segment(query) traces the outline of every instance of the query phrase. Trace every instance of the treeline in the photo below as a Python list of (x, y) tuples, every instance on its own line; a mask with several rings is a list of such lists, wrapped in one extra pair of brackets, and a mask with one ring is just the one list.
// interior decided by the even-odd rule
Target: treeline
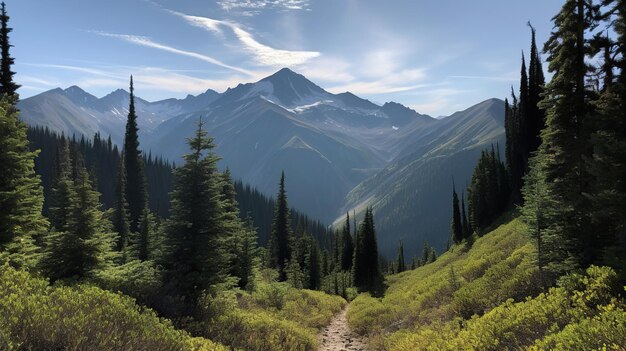
[[(234, 183), (236, 198), (239, 205), (241, 218), (251, 217), (258, 234), (258, 241), (260, 246), (267, 247), (269, 242), (276, 203), (275, 199), (267, 196), (248, 184), (244, 184), (241, 180), (236, 180)], [(313, 220), (303, 213), (293, 208), (290, 209), (292, 230), (297, 231), (304, 231), (311, 234), (316, 240), (322, 248), (330, 249), (332, 239), (328, 226), (317, 220)]]
[[(80, 152), (84, 160), (86, 168), (94, 180), (104, 209), (114, 208), (115, 200), (116, 178), (111, 176), (113, 170), (117, 169), (120, 159), (120, 152), (118, 146), (112, 143), (110, 137), (105, 139), (97, 132), (92, 140), (82, 137), (78, 140), (73, 137), (68, 137), (38, 126), (28, 127), (27, 133), (31, 151), (39, 150), (39, 154), (35, 159), (35, 172), (40, 176), (44, 192), (44, 215), (48, 214), (50, 194), (55, 170), (55, 162), (59, 153), (58, 148), (64, 141), (69, 143), (70, 153)], [(237, 180), (234, 184), (236, 199), (239, 205), (241, 219), (251, 218), (258, 235), (258, 242), (260, 246), (267, 246), (271, 230), (272, 220), (275, 203), (274, 199), (259, 192), (256, 188)], [(151, 153), (143, 157), (149, 207), (150, 211), (157, 217), (166, 219), (169, 215), (169, 194), (173, 188), (173, 175), (174, 165), (160, 157), (154, 157)], [(320, 222), (311, 219), (306, 215), (294, 209), (290, 209), (294, 231), (298, 225), (312, 235), (323, 248), (331, 248), (331, 237), (326, 226)]]
[(357, 229), (355, 220), (354, 227), (354, 236), (351, 230), (351, 221), (348, 213), (342, 230), (335, 232), (332, 242), (331, 250), (321, 249), (318, 242), (299, 225), (292, 231), (290, 211), (288, 205), (285, 184), (285, 176), (282, 172), (277, 197), (271, 235), (269, 243), (269, 265), (278, 271), (279, 280), (290, 282), (291, 286), (312, 289), (321, 289), (329, 293), (342, 295), (347, 298), (353, 296), (358, 291), (368, 291), (374, 294), (381, 294), (384, 288), (382, 273), (379, 262), (379, 256), (372, 209), (366, 209), (365, 217)]
[(552, 79), (546, 84), (535, 40), (535, 29), (529, 24), (531, 31), (530, 63), (528, 67), (522, 55), (520, 86), (517, 96), (512, 90), (511, 102), (505, 100), (506, 168), (499, 159), (499, 152), (483, 152), (468, 188), (469, 223), (473, 228), (468, 232), (463, 221), (466, 212), (459, 210), (457, 193), (453, 193), (452, 235), (456, 243), (471, 237), (472, 232), (481, 233), (494, 219), (512, 206), (519, 207), (537, 248), (537, 263), (545, 285), (549, 286), (564, 274), (584, 269), (594, 264), (611, 266), (619, 273), (622, 280), (626, 279), (626, 171), (626, 84), (625, 65), (626, 7), (624, 1), (614, 0), (595, 1), (583, 0), (567, 0), (554, 19), (554, 28), (543, 49), (547, 56)]
[[(80, 153), (84, 160), (86, 168), (96, 182), (97, 189), (100, 194), (100, 200), (105, 209), (113, 208), (115, 201), (116, 178), (111, 176), (118, 167), (120, 160), (120, 152), (117, 145), (113, 144), (110, 137), (104, 139), (99, 132), (95, 134), (92, 140), (82, 137), (78, 140), (75, 136), (69, 137), (39, 126), (30, 126), (27, 131), (28, 140), (32, 151), (39, 150), (39, 154), (35, 160), (35, 171), (40, 176), (44, 191), (44, 214), (48, 213), (50, 195), (55, 169), (55, 161), (58, 157), (60, 145), (65, 142), (69, 142), (69, 147), (72, 154)], [(173, 165), (160, 157), (153, 157), (150, 153), (147, 157), (143, 157), (146, 177), (149, 209), (159, 217), (167, 217), (169, 210), (169, 193), (172, 189), (173, 176), (172, 175)]]

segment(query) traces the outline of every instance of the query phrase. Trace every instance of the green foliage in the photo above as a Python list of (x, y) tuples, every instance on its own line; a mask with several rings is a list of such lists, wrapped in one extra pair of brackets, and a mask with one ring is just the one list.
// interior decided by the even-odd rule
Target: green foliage
[(0, 347), (4, 350), (170, 350), (192, 350), (225, 351), (225, 348), (210, 341), (190, 338), (187, 333), (174, 329), (169, 321), (158, 318), (153, 311), (137, 306), (132, 298), (88, 286), (68, 287), (49, 287), (45, 280), (33, 278), (28, 273), (17, 271), (6, 266), (0, 268), (0, 307)]
[(543, 350), (549, 349), (562, 350), (619, 350), (626, 343), (624, 301), (615, 297), (617, 275), (610, 268), (592, 266), (584, 274), (573, 274), (562, 279), (559, 287), (552, 288), (547, 292), (538, 294), (537, 283), (539, 279), (534, 259), (534, 245), (527, 243), (524, 225), (515, 220), (476, 240), (469, 252), (456, 245), (432, 264), (388, 278), (389, 289), (383, 299), (376, 299), (366, 294), (359, 295), (352, 303), (348, 315), (349, 323), (358, 333), (370, 335), (370, 348), (385, 350), (518, 350), (522, 349)]
[(496, 152), (492, 144), (491, 152), (484, 149), (474, 171), (470, 185), (468, 189), (468, 205), (469, 219), (473, 228), (480, 233), (484, 229), (505, 211), (508, 202), (509, 192), (506, 184), (508, 184), (508, 176), (504, 164), (500, 161), (499, 152), (499, 148)]
[(360, 226), (355, 242), (355, 249), (353, 269), (353, 284), (361, 291), (369, 291), (375, 294), (380, 294), (383, 289), (383, 279), (378, 260), (379, 257), (372, 208), (367, 208), (364, 219)]
[[(175, 188), (172, 194), (171, 215), (170, 219), (165, 225), (165, 250), (160, 262), (164, 267), (164, 284), (168, 295), (182, 297), (190, 307), (204, 290), (213, 285), (224, 282), (227, 273), (228, 253), (224, 245), (224, 227), (222, 203), (220, 199), (221, 176), (217, 169), (218, 158), (212, 150), (214, 146), (212, 138), (208, 138), (200, 120), (195, 136), (188, 140), (192, 152), (184, 156), (185, 163), (175, 171)], [(178, 310), (173, 312), (184, 314), (188, 312)]]
[[(516, 220), (508, 224), (499, 227), (495, 231), (477, 239), (470, 250), (466, 250), (462, 245), (453, 247), (431, 263), (410, 271), (386, 277), (388, 288), (383, 299), (376, 299), (364, 294), (359, 295), (352, 303), (348, 315), (348, 322), (357, 332), (370, 335), (374, 346), (386, 339), (383, 335), (390, 332), (418, 329), (435, 321), (448, 321), (475, 313), (481, 314), (503, 302), (510, 297), (517, 296), (520, 300), (534, 291), (537, 273), (531, 258), (534, 249), (525, 236), (525, 227), (520, 221)], [(453, 266), (455, 279), (451, 279), (451, 266)]]
[[(116, 257), (113, 252), (116, 238), (106, 214), (100, 210), (99, 193), (93, 189), (93, 185), (85, 170), (78, 168), (77, 177), (74, 181), (74, 198), (68, 198), (69, 206), (66, 210), (68, 215), (65, 231), (54, 232), (47, 238), (43, 259), (41, 263), (41, 268), (45, 275), (53, 280), (70, 279), (80, 279), (92, 277), (100, 270), (106, 269)], [(68, 181), (64, 178), (63, 183)]]
[(48, 223), (42, 215), (43, 196), (40, 179), (34, 173), (34, 162), (37, 152), (30, 152), (26, 135), (26, 125), (18, 119), (18, 112), (15, 108), (13, 98), (2, 96), (0, 102), (0, 163), (2, 167), (0, 174), (0, 263), (7, 262), (16, 267), (34, 267), (37, 262), (36, 248), (33, 242), (46, 231)]
[(342, 298), (315, 291), (295, 289), (285, 282), (262, 282), (257, 282), (257, 290), (251, 294), (244, 292), (236, 295), (231, 292), (225, 291), (218, 293), (211, 299), (204, 300), (203, 308), (207, 323), (199, 323), (204, 326), (202, 333), (231, 347), (240, 349), (265, 351), (282, 350), (316, 350), (318, 345), (317, 334), (320, 329), (329, 323), (333, 316), (341, 310), (345, 303)]

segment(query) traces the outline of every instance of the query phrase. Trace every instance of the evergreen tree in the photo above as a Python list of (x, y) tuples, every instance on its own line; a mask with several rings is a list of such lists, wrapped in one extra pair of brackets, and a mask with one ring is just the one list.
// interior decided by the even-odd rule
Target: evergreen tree
[(406, 269), (406, 265), (404, 255), (404, 253), (403, 244), (401, 240), (399, 243), (398, 252), (397, 262), (396, 265), (397, 269), (397, 273), (400, 273), (405, 271)]
[[(222, 208), (220, 196), (221, 177), (217, 169), (218, 158), (213, 151), (213, 139), (208, 137), (200, 119), (194, 137), (187, 139), (191, 152), (184, 156), (184, 164), (175, 170), (175, 183), (172, 198), (170, 219), (165, 226), (165, 243), (164, 256), (161, 261), (165, 269), (164, 284), (168, 293), (185, 298), (192, 305), (201, 292), (213, 285), (224, 282), (226, 275), (228, 260), (226, 250), (221, 246), (223, 237)], [(186, 310), (176, 312), (185, 314)]]
[(147, 205), (147, 200), (146, 183), (144, 171), (144, 165), (141, 151), (139, 147), (137, 118), (134, 101), (134, 92), (133, 79), (131, 75), (130, 82), (130, 95), (129, 110), (124, 141), (124, 167), (126, 175), (126, 200), (128, 204), (129, 223), (130, 231), (135, 233), (139, 231), (144, 210)]
[(0, 67), (0, 98), (4, 95), (16, 98), (17, 93), (16, 92), (20, 85), (16, 84), (13, 79), (14, 72), (10, 69), (14, 63), (14, 59), (10, 55), (10, 47), (12, 47), (9, 40), (9, 34), (12, 30), (12, 28), (8, 27), (8, 22), (10, 18), (7, 14), (4, 0), (1, 4), (0, 13), (0, 52), (1, 56)]
[(74, 182), (71, 176), (71, 165), (69, 145), (66, 139), (62, 137), (57, 154), (55, 166), (56, 172), (52, 185), (49, 214), (49, 219), (54, 230), (60, 232), (65, 232), (69, 230), (68, 223), (71, 215), (70, 210), (72, 205), (76, 200)]
[(43, 193), (40, 180), (34, 171), (34, 160), (38, 152), (29, 151), (25, 124), (18, 119), (18, 113), (10, 99), (3, 97), (0, 101), (0, 162), (2, 169), (0, 176), (0, 262), (9, 262), (12, 266), (29, 268), (35, 265), (37, 256), (34, 240), (46, 231), (47, 222), (42, 215)]
[(359, 230), (358, 239), (356, 244), (355, 257), (353, 268), (353, 277), (354, 285), (362, 291), (368, 291), (376, 294), (381, 292), (383, 280), (382, 275), (379, 265), (378, 252), (372, 208), (367, 208), (364, 219), (360, 226)]
[(425, 241), (422, 248), (422, 256), (420, 260), (420, 265), (424, 265), (428, 263), (429, 263), (431, 252), (432, 251), (430, 246), (427, 241)]
[(597, 263), (610, 265), (620, 273), (622, 281), (626, 281), (626, 215), (626, 73), (626, 2), (622, 0), (609, 0), (602, 3), (607, 7), (603, 15), (617, 36), (614, 40), (600, 33), (601, 45), (597, 46), (596, 51), (603, 56), (601, 70), (604, 80), (600, 95), (595, 103), (596, 111), (594, 116), (595, 130), (591, 137), (593, 155), (589, 162), (589, 169), (594, 178), (591, 195), (592, 219), (598, 242)]
[(306, 287), (309, 289), (316, 290), (320, 288), (321, 284), (321, 271), (320, 260), (319, 247), (317, 243), (311, 238), (308, 252), (306, 257), (305, 266), (307, 268), (307, 272), (306, 276), (308, 280)]
[(141, 224), (138, 232), (136, 236), (136, 242), (134, 243), (136, 254), (136, 258), (141, 261), (145, 261), (149, 259), (150, 253), (151, 239), (151, 235), (154, 231), (154, 219), (148, 209), (146, 208), (142, 217)]
[(466, 212), (465, 200), (464, 193), (462, 193), (461, 206), (461, 214), (462, 220), (461, 220), (463, 232), (463, 238), (467, 238), (471, 236), (472, 235), (472, 231), (470, 222), (468, 220)]
[(545, 83), (545, 79), (540, 55), (536, 45), (536, 35), (535, 28), (528, 22), (531, 32), (531, 37), (530, 60), (528, 71), (528, 99), (526, 115), (526, 129), (528, 152), (529, 156), (540, 147), (541, 142), (541, 138), (540, 134), (545, 125), (545, 111), (539, 107), (539, 104)]
[(589, 118), (590, 111), (589, 94), (585, 84), (587, 72), (587, 66), (585, 62), (587, 47), (584, 34), (594, 27), (592, 11), (585, 0), (567, 0), (560, 11), (554, 18), (554, 29), (544, 48), (549, 56), (549, 69), (553, 74), (552, 80), (546, 85), (544, 97), (540, 107), (546, 107), (546, 128), (541, 132), (542, 144), (539, 150), (539, 162), (534, 163), (541, 166), (541, 183), (552, 196), (551, 208), (545, 208), (547, 215), (548, 231), (556, 233), (558, 246), (552, 249), (547, 263), (552, 273), (560, 274), (587, 265), (593, 261), (597, 252), (597, 241), (590, 225), (590, 206), (588, 197), (583, 195), (590, 192), (590, 176), (584, 161), (591, 156)]
[(253, 278), (258, 265), (259, 249), (257, 245), (257, 233), (254, 227), (253, 227), (251, 219), (248, 219), (244, 228), (244, 234), (240, 252), (238, 256), (238, 260), (237, 264), (238, 270), (235, 275), (239, 280), (238, 284), (242, 289), (251, 290), (254, 288), (254, 282)]
[(455, 187), (453, 182), (452, 206), (453, 210), (452, 222), (451, 225), (451, 229), (452, 235), (454, 242), (458, 243), (463, 240), (463, 228), (461, 220), (461, 216), (459, 206), (459, 202)]
[(112, 230), (111, 225), (104, 212), (100, 210), (99, 193), (95, 190), (86, 170), (84, 168), (78, 170), (77, 177), (74, 183), (75, 198), (69, 204), (69, 217), (65, 231), (53, 232), (48, 239), (41, 268), (45, 275), (52, 280), (92, 278), (96, 272), (107, 268), (115, 256), (113, 249), (116, 239), (116, 235)]
[(350, 271), (352, 267), (354, 251), (354, 244), (351, 232), (350, 224), (350, 220), (349, 213), (346, 213), (346, 222), (343, 228), (342, 235), (342, 243), (341, 266), (341, 270), (346, 271)]
[(270, 243), (270, 258), (272, 267), (278, 269), (279, 273), (279, 281), (286, 281), (285, 265), (291, 258), (291, 243), (292, 231), (290, 221), (290, 211), (287, 202), (287, 197), (285, 189), (285, 175), (282, 171), (279, 186), (279, 190), (276, 201), (277, 204), (275, 210)]
[(123, 151), (121, 157), (118, 167), (117, 178), (115, 193), (115, 201), (113, 211), (113, 225), (114, 229), (118, 234), (118, 241), (116, 247), (117, 251), (124, 252), (127, 247), (130, 234), (130, 229), (128, 221), (128, 205), (126, 199), (126, 183), (125, 160)]

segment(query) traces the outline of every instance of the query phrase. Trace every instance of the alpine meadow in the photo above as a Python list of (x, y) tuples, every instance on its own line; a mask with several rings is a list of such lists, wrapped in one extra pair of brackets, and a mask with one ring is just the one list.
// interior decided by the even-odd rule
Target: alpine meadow
[(197, 0), (146, 0), (72, 1), (4, 0), (0, 7), (0, 351), (375, 351), (626, 350), (626, 0), (437, 1)]

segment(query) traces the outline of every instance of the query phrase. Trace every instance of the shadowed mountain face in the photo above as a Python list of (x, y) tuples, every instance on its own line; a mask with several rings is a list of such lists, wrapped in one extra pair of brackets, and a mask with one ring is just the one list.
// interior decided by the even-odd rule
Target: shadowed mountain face
[[(416, 112), (402, 105), (390, 102), (380, 106), (350, 93), (331, 94), (301, 75), (285, 68), (255, 83), (241, 84), (220, 94), (210, 90), (197, 96), (149, 102), (138, 98), (136, 102), (138, 113), (142, 147), (179, 163), (183, 154), (187, 152), (186, 139), (193, 132), (200, 117), (215, 141), (216, 151), (222, 159), (221, 166), (230, 168), (234, 176), (270, 195), (275, 194), (281, 170), (285, 170), (290, 204), (323, 221), (330, 222), (346, 211), (373, 204), (384, 253), (391, 254), (399, 238), (416, 245), (407, 249), (410, 253), (417, 251), (425, 238), (441, 248), (448, 238), (450, 209), (448, 198), (434, 198), (435, 194), (441, 194), (441, 186), (450, 191), (453, 175), (459, 185), (467, 181), (481, 149), (503, 139), (503, 106), (500, 100), (488, 100), (469, 109), (440, 120)], [(121, 89), (99, 99), (75, 86), (64, 90), (55, 89), (21, 101), (22, 118), (30, 124), (47, 126), (54, 130), (90, 136), (97, 131), (111, 135), (114, 142), (119, 143), (123, 137), (129, 94)]]

